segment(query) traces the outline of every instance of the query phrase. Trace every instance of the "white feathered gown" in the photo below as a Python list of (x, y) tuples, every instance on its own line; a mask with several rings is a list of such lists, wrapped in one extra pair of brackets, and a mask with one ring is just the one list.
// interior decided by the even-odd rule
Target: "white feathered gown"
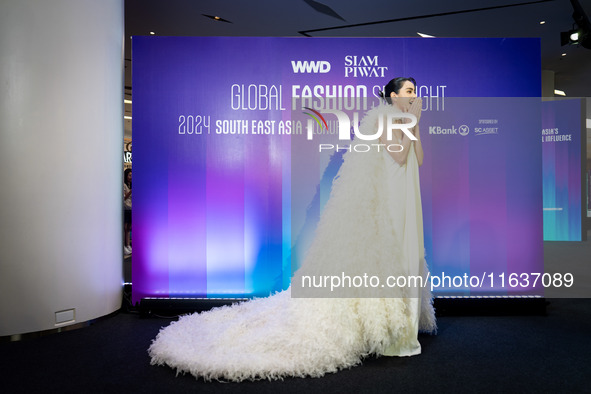
[[(292, 298), (292, 288), (274, 295), (183, 317), (161, 330), (149, 349), (152, 364), (167, 365), (182, 373), (189, 373), (207, 380), (279, 379), (287, 376), (316, 377), (358, 364), (367, 355), (409, 356), (419, 354), (421, 350), (417, 337), (418, 331), (435, 332), (436, 326), (430, 290), (427, 286), (407, 297), (401, 297), (399, 293), (376, 293), (380, 298), (367, 298), (368, 293), (359, 293), (359, 298)], [(351, 276), (364, 273), (379, 276), (382, 281), (389, 275), (428, 275), (424, 256), (422, 218), (417, 161), (412, 144), (406, 164), (399, 166), (387, 152), (347, 153), (319, 223), (313, 242), (302, 266), (292, 279), (292, 286), (297, 286), (305, 275), (347, 274)], [(360, 127), (363, 134), (373, 134), (377, 118), (385, 109), (381, 106), (368, 112)], [(408, 290), (399, 290), (408, 295)]]

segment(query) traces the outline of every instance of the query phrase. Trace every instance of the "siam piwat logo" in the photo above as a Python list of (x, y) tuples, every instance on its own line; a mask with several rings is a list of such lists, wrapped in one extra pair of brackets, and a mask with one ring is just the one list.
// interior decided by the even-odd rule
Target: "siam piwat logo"
[(378, 55), (370, 56), (347, 55), (344, 62), (345, 78), (354, 77), (354, 78), (361, 77), (366, 77), (385, 78), (388, 67), (384, 66), (380, 66)]
[[(392, 142), (394, 130), (401, 130), (411, 141), (417, 141), (416, 137), (410, 129), (417, 125), (417, 117), (410, 113), (393, 111), (385, 108), (378, 111), (375, 132), (371, 134), (363, 134), (359, 127), (359, 112), (355, 111), (349, 114), (345, 111), (334, 109), (314, 109), (310, 107), (304, 107), (308, 112), (303, 113), (311, 117), (307, 120), (306, 129), (307, 140), (313, 140), (315, 134), (320, 134), (324, 131), (338, 135), (338, 141), (343, 143), (319, 143), (317, 152), (330, 151), (351, 151), (362, 153), (374, 150), (380, 151), (385, 150), (393, 153), (400, 152), (404, 149), (401, 144)], [(332, 115), (336, 117), (337, 130), (330, 130), (324, 115)], [(354, 144), (346, 144), (345, 140), (351, 142), (352, 136), (360, 141)], [(317, 132), (314, 128), (314, 120), (318, 126)], [(381, 137), (385, 134), (385, 139)]]

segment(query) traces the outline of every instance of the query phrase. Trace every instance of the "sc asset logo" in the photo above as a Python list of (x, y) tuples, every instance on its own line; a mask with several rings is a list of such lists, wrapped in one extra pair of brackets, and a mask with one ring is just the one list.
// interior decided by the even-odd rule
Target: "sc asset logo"
[(294, 73), (327, 73), (331, 70), (331, 66), (330, 62), (326, 61), (295, 61), (291, 61), (292, 68)]

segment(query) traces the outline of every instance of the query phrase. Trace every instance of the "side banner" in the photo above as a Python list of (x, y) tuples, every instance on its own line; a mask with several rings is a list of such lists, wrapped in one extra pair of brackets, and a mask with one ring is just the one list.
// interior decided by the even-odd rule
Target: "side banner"
[(582, 241), (582, 220), (583, 216), (581, 178), (582, 174), (581, 158), (582, 105), (580, 99), (567, 99), (569, 100), (547, 101), (542, 103), (543, 181), (544, 241)]

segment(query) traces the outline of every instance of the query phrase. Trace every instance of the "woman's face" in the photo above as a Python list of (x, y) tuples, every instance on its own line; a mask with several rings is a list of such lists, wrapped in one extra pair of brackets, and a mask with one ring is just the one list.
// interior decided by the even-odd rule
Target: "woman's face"
[(130, 182), (132, 181), (132, 174), (130, 171), (127, 175), (127, 180), (125, 181)]
[(394, 92), (391, 93), (391, 97), (398, 107), (404, 110), (408, 110), (408, 109), (416, 97), (415, 85), (410, 81), (405, 81), (403, 85), (397, 94)]

